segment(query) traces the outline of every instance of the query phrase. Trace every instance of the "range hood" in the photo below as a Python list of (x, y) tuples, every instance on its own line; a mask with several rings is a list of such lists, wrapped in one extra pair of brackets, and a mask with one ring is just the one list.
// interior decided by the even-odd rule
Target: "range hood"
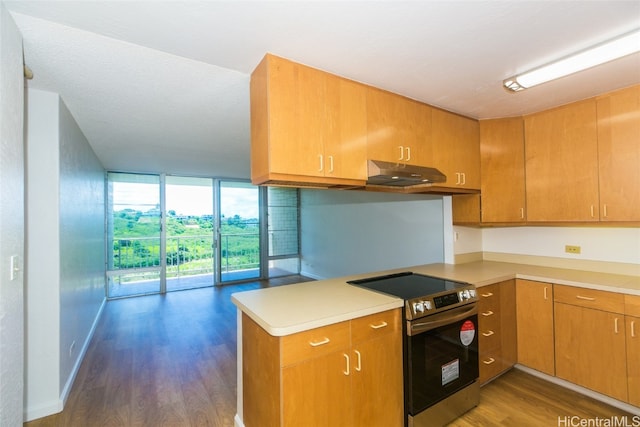
[(446, 176), (438, 170), (434, 168), (374, 160), (368, 160), (368, 176), (367, 185), (374, 185), (398, 187), (404, 187), (436, 183), (442, 183), (446, 181)]

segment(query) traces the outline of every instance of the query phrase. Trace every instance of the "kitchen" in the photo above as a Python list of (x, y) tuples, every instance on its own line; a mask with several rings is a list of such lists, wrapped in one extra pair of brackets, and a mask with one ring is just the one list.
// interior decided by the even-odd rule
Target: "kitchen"
[[(397, 254), (384, 257), (375, 250), (372, 259), (354, 257), (352, 265), (344, 265), (344, 254), (361, 254), (361, 249), (357, 242), (362, 236), (362, 231), (339, 223), (334, 224), (321, 239), (303, 241), (306, 264), (302, 270), (319, 277), (338, 277), (352, 272), (345, 269), (352, 268), (361, 273), (398, 267), (393, 262), (402, 262), (411, 265), (427, 262), (440, 262), (453, 263), (462, 258), (477, 257), (479, 253), (496, 258), (510, 259), (512, 253), (516, 257), (538, 260), (544, 256), (545, 261), (582, 265), (597, 264), (599, 268), (628, 268), (637, 271), (638, 259), (638, 229), (634, 226), (612, 227), (503, 227), (481, 228), (454, 226), (449, 221), (452, 211), (450, 198), (409, 196), (407, 202), (429, 209), (435, 205), (436, 216), (428, 219), (416, 215), (414, 226), (418, 228), (426, 222), (430, 229), (430, 221), (438, 221), (438, 211), (445, 229), (438, 233), (441, 243), (432, 258), (408, 259)], [(339, 218), (344, 210), (357, 219), (358, 208), (367, 212), (367, 206), (377, 206), (375, 202), (383, 197), (352, 192), (338, 193), (310, 191), (303, 193), (303, 199), (314, 202), (303, 205), (309, 219), (313, 214), (321, 218)], [(382, 231), (385, 215), (405, 208), (405, 202), (393, 197), (390, 202), (380, 202), (380, 218), (372, 217), (372, 228)], [(138, 170), (142, 167), (159, 167), (143, 156), (145, 163), (133, 154), (122, 160), (135, 163), (122, 166), (130, 170)], [(581, 256), (569, 255), (563, 251), (567, 244), (581, 246), (582, 252)], [(180, 165), (181, 156), (175, 156), (176, 164), (188, 170), (195, 170), (202, 165), (199, 160), (190, 165)], [(35, 29), (29, 25), (36, 25), (23, 16), (21, 21), (24, 32)], [(500, 97), (514, 103), (513, 96), (526, 95), (526, 93), (516, 94), (501, 93)], [(564, 103), (551, 94), (547, 92), (547, 102)], [(337, 248), (331, 244), (338, 236), (345, 243)], [(412, 228), (404, 224), (398, 224), (406, 235)], [(412, 249), (421, 247), (416, 236)], [(607, 88), (581, 98), (607, 92)], [(69, 29), (55, 34), (64, 38)], [(374, 236), (366, 235), (373, 240), (364, 244), (375, 244)], [(411, 245), (410, 240), (404, 239), (404, 245)], [(454, 99), (454, 87), (444, 90), (450, 90)], [(314, 246), (315, 241), (327, 247)], [(55, 51), (63, 56), (65, 50)], [(245, 88), (247, 82), (246, 75), (243, 76)], [(634, 16), (631, 12), (620, 14)], [(380, 264), (381, 258), (388, 264)], [(248, 145), (245, 153), (248, 158)], [(250, 68), (257, 64), (257, 59)], [(631, 80), (629, 84), (638, 83)], [(540, 111), (546, 107), (539, 106)], [(592, 90), (599, 89), (595, 85)]]

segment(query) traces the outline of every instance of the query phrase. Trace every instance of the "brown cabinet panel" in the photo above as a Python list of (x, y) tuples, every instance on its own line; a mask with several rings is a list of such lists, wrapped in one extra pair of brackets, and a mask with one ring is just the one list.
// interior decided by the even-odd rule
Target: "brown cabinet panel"
[(627, 335), (626, 339), (627, 359), (628, 391), (628, 403), (629, 403), (640, 408), (640, 317), (625, 316), (626, 322), (626, 331)]
[(516, 282), (517, 330), (517, 359), (520, 364), (550, 375), (555, 375), (554, 332), (553, 303), (553, 284), (519, 279)]
[(640, 221), (640, 86), (635, 86), (630, 88), (615, 92), (598, 98), (597, 103), (598, 131), (598, 152), (600, 203), (600, 221)]
[(598, 152), (596, 118), (596, 99), (590, 99), (525, 117), (526, 197), (527, 222), (590, 222), (599, 220), (598, 165)]
[(625, 328), (624, 315), (588, 308), (556, 302), (554, 306), (555, 318), (555, 335), (556, 375), (561, 378), (623, 401), (627, 401), (627, 356), (625, 342)]

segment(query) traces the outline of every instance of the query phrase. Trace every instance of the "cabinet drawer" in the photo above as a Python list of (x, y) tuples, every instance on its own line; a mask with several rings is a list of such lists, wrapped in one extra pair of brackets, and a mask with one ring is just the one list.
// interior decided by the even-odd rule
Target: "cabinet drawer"
[(346, 321), (282, 337), (281, 340), (281, 366), (285, 366), (347, 348), (350, 346), (350, 322)]
[(624, 295), (616, 293), (570, 286), (560, 285), (554, 285), (554, 301), (574, 305), (606, 311), (616, 313), (624, 313)]
[(485, 307), (493, 309), (499, 306), (500, 298), (500, 290), (499, 283), (492, 285), (484, 286), (477, 289), (478, 298), (479, 310)]
[(640, 317), (640, 296), (632, 295), (624, 295), (625, 309), (625, 314), (631, 316)]
[(500, 328), (483, 328), (481, 324), (479, 331), (479, 351), (481, 355), (487, 352), (501, 348), (501, 337)]
[(496, 376), (502, 372), (503, 368), (501, 361), (501, 357), (500, 350), (496, 348), (496, 350), (487, 352), (480, 355), (479, 364), (479, 381), (481, 384)]
[(399, 308), (395, 310), (390, 310), (354, 319), (351, 322), (352, 339), (354, 343), (363, 341), (378, 336), (385, 335), (389, 333), (399, 331), (400, 327), (400, 321), (401, 313)]

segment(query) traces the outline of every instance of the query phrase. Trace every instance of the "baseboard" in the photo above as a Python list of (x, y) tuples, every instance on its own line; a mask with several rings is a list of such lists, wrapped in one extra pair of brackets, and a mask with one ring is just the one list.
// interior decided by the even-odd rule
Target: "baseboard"
[(574, 391), (622, 410), (631, 413), (631, 414), (640, 416), (640, 408), (618, 400), (594, 391), (559, 378), (538, 371), (516, 363), (515, 368), (532, 375), (552, 383)]

